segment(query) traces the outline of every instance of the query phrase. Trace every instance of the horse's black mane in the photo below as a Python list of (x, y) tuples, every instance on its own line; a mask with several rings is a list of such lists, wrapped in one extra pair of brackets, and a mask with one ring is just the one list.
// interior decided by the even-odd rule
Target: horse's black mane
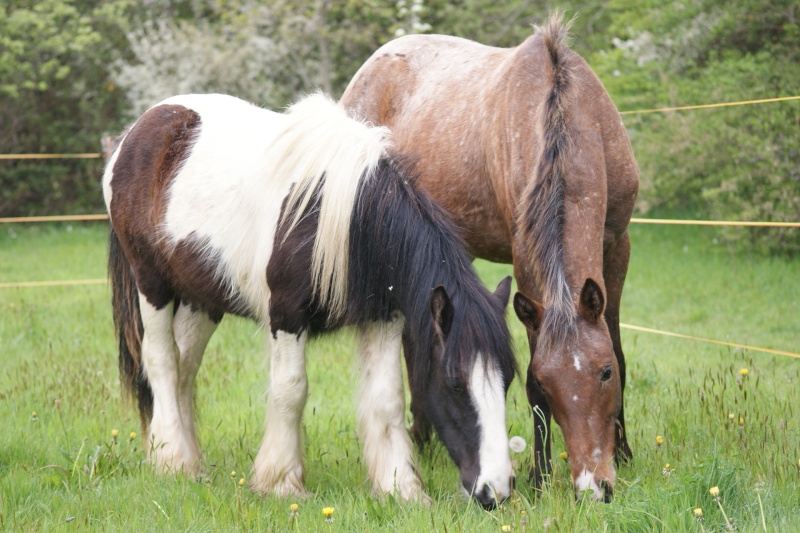
[[(414, 179), (399, 171), (396, 162), (390, 159), (382, 159), (373, 176), (363, 181), (351, 220), (348, 323), (361, 322), (365, 320), (387, 320), (392, 310), (399, 309), (405, 314), (406, 333), (413, 346), (419, 347), (405, 357), (425, 352), (434, 336), (430, 302), (433, 289), (440, 285), (444, 287), (451, 299), (455, 311), (445, 354), (447, 375), (466, 380), (477, 350), (482, 352), (508, 378), (517, 370), (501, 303), (480, 281), (455, 225), (441, 207), (413, 186)], [(429, 370), (430, 361), (415, 361), (411, 384), (422, 383)]]

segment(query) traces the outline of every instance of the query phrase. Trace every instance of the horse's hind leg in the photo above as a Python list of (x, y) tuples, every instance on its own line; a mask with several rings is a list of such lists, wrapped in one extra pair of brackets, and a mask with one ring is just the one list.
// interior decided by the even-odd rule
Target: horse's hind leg
[(191, 455), (199, 458), (201, 454), (196, 430), (194, 409), (193, 390), (196, 375), (201, 364), (204, 351), (210, 338), (217, 327), (219, 320), (214, 320), (205, 312), (192, 309), (191, 305), (181, 303), (173, 319), (173, 329), (180, 356), (179, 361), (178, 384), (178, 405), (182, 427), (186, 444), (189, 448)]
[(270, 382), (266, 410), (266, 431), (254, 464), (251, 486), (257, 492), (282, 496), (305, 495), (303, 472), (301, 429), (302, 412), (306, 402), (308, 388), (304, 352), (308, 334), (304, 331), (298, 334), (277, 329), (271, 339)]
[(421, 481), (414, 466), (412, 454), (412, 444), (404, 423), (405, 407), (404, 387), (400, 354), (404, 318), (395, 315), (389, 322), (374, 322), (362, 327), (359, 347), (361, 368), (358, 404), (358, 427), (363, 446), (365, 460), (374, 490), (381, 494), (394, 492), (404, 500), (427, 500)]
[(196, 473), (200, 466), (200, 456), (196, 444), (187, 439), (182, 423), (179, 395), (180, 357), (173, 330), (173, 309), (174, 305), (171, 301), (165, 306), (158, 308), (149, 303), (145, 295), (140, 293), (139, 303), (144, 330), (142, 341), (142, 361), (153, 395), (153, 412), (146, 444), (151, 459), (160, 471), (184, 471)]
[(626, 368), (624, 354), (622, 350), (619, 322), (619, 312), (623, 287), (626, 276), (630, 255), (630, 240), (627, 230), (619, 240), (606, 251), (604, 259), (604, 277), (607, 293), (607, 305), (604, 313), (619, 368), (623, 401), (620, 410), (617, 422), (615, 459), (617, 463), (628, 461), (632, 458), (632, 452), (628, 443), (624, 418), (624, 392), (626, 380)]

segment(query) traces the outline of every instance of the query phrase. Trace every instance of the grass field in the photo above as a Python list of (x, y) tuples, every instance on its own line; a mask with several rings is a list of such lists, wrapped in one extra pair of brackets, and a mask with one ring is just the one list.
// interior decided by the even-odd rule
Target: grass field
[[(208, 474), (203, 480), (155, 475), (143, 459), (137, 413), (121, 399), (107, 285), (62, 287), (0, 288), (0, 529), (18, 531), (126, 530), (131, 531), (502, 531), (508, 525), (511, 531), (723, 531), (728, 517), (739, 531), (800, 531), (800, 359), (622, 330), (629, 371), (625, 410), (635, 461), (619, 469), (615, 498), (608, 506), (574, 499), (566, 465), (557, 455), (564, 449), (559, 430), (554, 426), (554, 476), (544, 493), (535, 497), (525, 475), (530, 465), (530, 450), (513, 456), (518, 472), (517, 493), (499, 509), (489, 513), (460, 496), (457, 471), (442, 446), (435, 444), (420, 456), (421, 473), (433, 505), (425, 506), (372, 498), (356, 437), (353, 390), (355, 338), (349, 331), (311, 345), (308, 356), (310, 393), (304, 420), (307, 487), (314, 495), (301, 502), (254, 496), (239, 480), (246, 479), (261, 438), (267, 369), (262, 334), (253, 323), (227, 316), (208, 348), (198, 381), (199, 430)], [(623, 323), (796, 352), (800, 351), (800, 260), (731, 254), (715, 242), (714, 229), (633, 226), (633, 255), (623, 301)], [(0, 282), (105, 278), (105, 225), (98, 225), (0, 226)], [(509, 432), (532, 442), (532, 422), (521, 379), (514, 379), (507, 403)], [(522, 327), (509, 311), (521, 368), (528, 364), (528, 350)], [(477, 262), (484, 280), (492, 288), (511, 267)], [(321, 508), (334, 507), (333, 522), (326, 522)], [(292, 503), (300, 504), (295, 517), (289, 509)], [(696, 520), (694, 509), (702, 508), (702, 521)], [(708, 492), (718, 486), (719, 502)]]

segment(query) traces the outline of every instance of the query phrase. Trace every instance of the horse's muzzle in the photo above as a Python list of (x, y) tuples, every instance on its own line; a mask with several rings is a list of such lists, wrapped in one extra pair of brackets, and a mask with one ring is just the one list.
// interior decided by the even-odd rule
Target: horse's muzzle
[(478, 492), (473, 493), (473, 497), (479, 502), (484, 509), (488, 510), (492, 510), (509, 498), (511, 493), (515, 487), (515, 476), (512, 475), (509, 479), (509, 493), (499, 497), (495, 489), (491, 485), (487, 484)]

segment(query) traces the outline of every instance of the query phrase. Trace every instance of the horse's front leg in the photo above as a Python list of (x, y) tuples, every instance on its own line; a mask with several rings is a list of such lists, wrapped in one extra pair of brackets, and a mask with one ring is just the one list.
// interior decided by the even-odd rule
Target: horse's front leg
[(375, 492), (381, 494), (393, 492), (405, 500), (428, 500), (413, 461), (412, 444), (404, 423), (405, 401), (400, 352), (404, 319), (401, 314), (395, 314), (389, 322), (371, 322), (362, 327), (359, 347), (361, 371), (358, 392), (358, 428), (366, 464)]
[(616, 243), (608, 247), (604, 255), (604, 277), (607, 293), (607, 303), (604, 314), (619, 367), (621, 385), (622, 403), (616, 424), (616, 438), (615, 459), (617, 464), (632, 460), (632, 453), (627, 438), (624, 415), (624, 392), (626, 381), (626, 367), (624, 354), (622, 350), (619, 321), (619, 314), (622, 292), (628, 266), (630, 254), (630, 241), (629, 236), (626, 231)]
[(552, 470), (551, 455), (551, 444), (550, 427), (551, 413), (549, 405), (541, 388), (535, 379), (529, 366), (527, 374), (526, 389), (527, 396), (533, 412), (534, 426), (534, 459), (530, 474), (536, 490), (541, 490), (543, 483), (550, 475)]
[(270, 382), (266, 410), (266, 431), (255, 461), (251, 484), (252, 490), (265, 494), (274, 494), (280, 496), (305, 495), (302, 452), (301, 429), (302, 413), (306, 402), (308, 386), (305, 364), (305, 347), (308, 335), (306, 330), (299, 334), (276, 329), (271, 339)]

